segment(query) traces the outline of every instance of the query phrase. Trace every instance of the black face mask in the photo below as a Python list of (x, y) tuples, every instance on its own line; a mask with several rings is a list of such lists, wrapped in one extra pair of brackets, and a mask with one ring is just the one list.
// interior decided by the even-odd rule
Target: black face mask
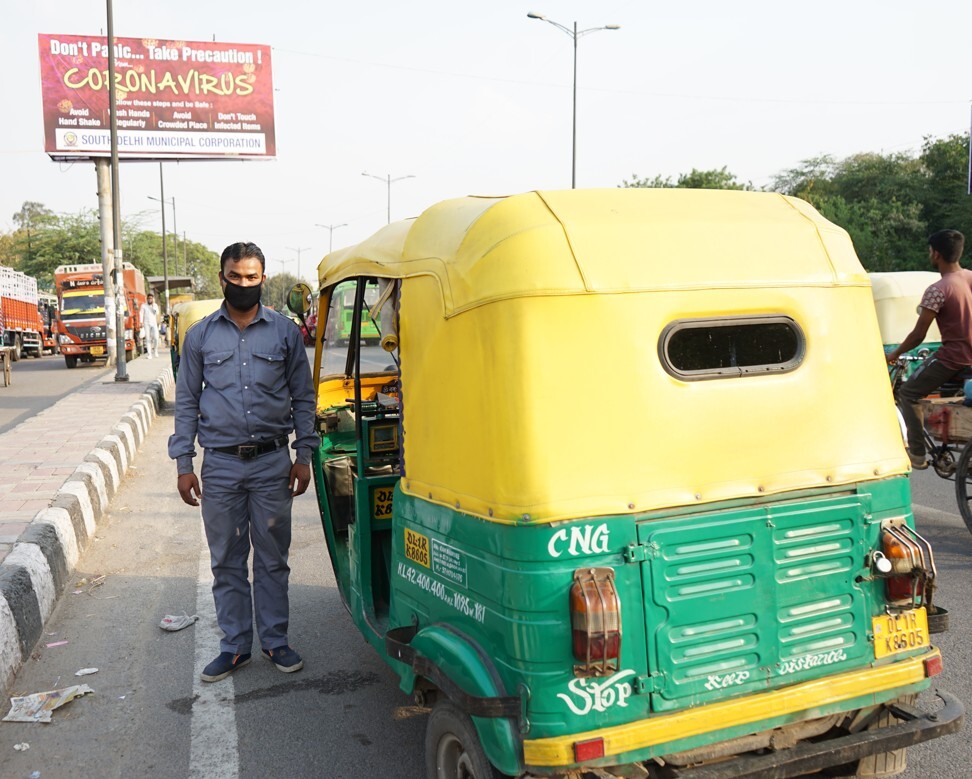
[(247, 311), (251, 309), (260, 302), (263, 284), (251, 286), (241, 286), (224, 279), (225, 285), (223, 290), (224, 296), (228, 304), (239, 311)]

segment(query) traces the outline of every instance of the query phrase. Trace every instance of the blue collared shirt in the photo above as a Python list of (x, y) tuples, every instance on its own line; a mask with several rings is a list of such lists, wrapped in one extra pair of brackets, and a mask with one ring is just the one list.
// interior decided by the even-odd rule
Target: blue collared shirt
[(242, 332), (229, 316), (224, 303), (219, 310), (199, 321), (185, 336), (178, 372), (174, 432), (169, 439), (168, 450), (170, 458), (177, 459), (178, 474), (192, 473), (196, 437), (203, 448), (227, 447), (273, 440), (297, 432), (293, 445), (298, 463), (308, 464), (319, 441), (315, 428), (316, 398), (309, 365), (299, 329), (291, 320), (261, 305), (253, 321)]

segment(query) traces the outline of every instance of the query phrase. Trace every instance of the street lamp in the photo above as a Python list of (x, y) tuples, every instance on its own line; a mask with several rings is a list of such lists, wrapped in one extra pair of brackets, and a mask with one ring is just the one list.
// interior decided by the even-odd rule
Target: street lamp
[(362, 172), (363, 176), (371, 177), (381, 181), (386, 182), (388, 188), (387, 203), (387, 223), (390, 223), (391, 189), (391, 184), (401, 180), (414, 177), (414, 175), (410, 174), (392, 179), (390, 173), (385, 177), (383, 177), (365, 172)]
[[(174, 196), (168, 200), (164, 200), (151, 196), (146, 196), (151, 200), (171, 206), (173, 211), (173, 233), (175, 249), (174, 271), (178, 272), (178, 240), (177, 217), (176, 206)], [(188, 272), (187, 271), (184, 267), (184, 272)]]
[(539, 14), (529, 12), (526, 17), (547, 22), (571, 37), (573, 41), (573, 121), (572, 144), (572, 157), (571, 188), (576, 188), (577, 104), (577, 44), (578, 38), (591, 33), (603, 30), (615, 30), (620, 29), (620, 25), (614, 24), (591, 28), (578, 31), (576, 21), (574, 21), (572, 30), (566, 26)]
[(299, 282), (301, 280), (300, 275), (300, 258), (302, 250), (307, 250), (312, 247), (302, 247), (298, 248), (294, 247), (285, 247), (288, 249), (297, 252), (297, 278)]
[(151, 196), (146, 196), (150, 199), (155, 200), (161, 204), (162, 231), (163, 257), (164, 287), (165, 310), (167, 314), (170, 310), (169, 278), (168, 273), (167, 246), (167, 235), (165, 221), (165, 207), (164, 187), (163, 166), (162, 162), (159, 162), (160, 186), (160, 198), (155, 198)]
[(333, 249), (333, 231), (341, 227), (347, 226), (347, 223), (344, 223), (336, 225), (327, 225), (323, 224), (315, 223), (315, 225), (329, 230), (329, 254)]

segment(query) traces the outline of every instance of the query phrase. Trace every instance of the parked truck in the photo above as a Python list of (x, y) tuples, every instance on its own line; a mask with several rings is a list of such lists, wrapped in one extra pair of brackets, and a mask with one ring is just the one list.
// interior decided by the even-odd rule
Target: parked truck
[(35, 279), (11, 268), (0, 266), (0, 345), (13, 348), (12, 357), (14, 362), (24, 355), (41, 356), (44, 349), (44, 325), (38, 309), (38, 294), (37, 283)]
[[(107, 328), (103, 272), (101, 263), (61, 265), (53, 272), (58, 299), (57, 325), (61, 350), (68, 368), (76, 368), (78, 361), (87, 362), (107, 358)], [(130, 361), (141, 348), (139, 333), (141, 326), (139, 315), (141, 305), (146, 299), (144, 274), (130, 263), (123, 263), (124, 298), (126, 307), (124, 323), (126, 360)]]

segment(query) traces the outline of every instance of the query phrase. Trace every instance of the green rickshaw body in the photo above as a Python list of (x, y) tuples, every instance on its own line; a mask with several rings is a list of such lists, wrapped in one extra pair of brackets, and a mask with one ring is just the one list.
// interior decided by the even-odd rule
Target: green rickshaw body
[(893, 709), (928, 687), (942, 660), (927, 634), (934, 568), (930, 546), (914, 531), (906, 458), (884, 369), (870, 285), (846, 234), (801, 201), (767, 193), (618, 189), (449, 200), (321, 261), (322, 309), (336, 316), (336, 285), (357, 281), (355, 316), (380, 308), (385, 358), (366, 355), (353, 331), (346, 353), (320, 335), (315, 361), (322, 446), (315, 459), (317, 493), (335, 577), (356, 626), (401, 677), (401, 688), (434, 708), (429, 724), (430, 776), (443, 776), (441, 732), (463, 734), (463, 716), (476, 728), (466, 756), (476, 766), (478, 750), (503, 774), (567, 776), (592, 766), (614, 775), (729, 776), (755, 775), (771, 766), (778, 776), (860, 759), (953, 731), (961, 722), (962, 706), (949, 696), (937, 722), (920, 722), (920, 738), (894, 729)]

